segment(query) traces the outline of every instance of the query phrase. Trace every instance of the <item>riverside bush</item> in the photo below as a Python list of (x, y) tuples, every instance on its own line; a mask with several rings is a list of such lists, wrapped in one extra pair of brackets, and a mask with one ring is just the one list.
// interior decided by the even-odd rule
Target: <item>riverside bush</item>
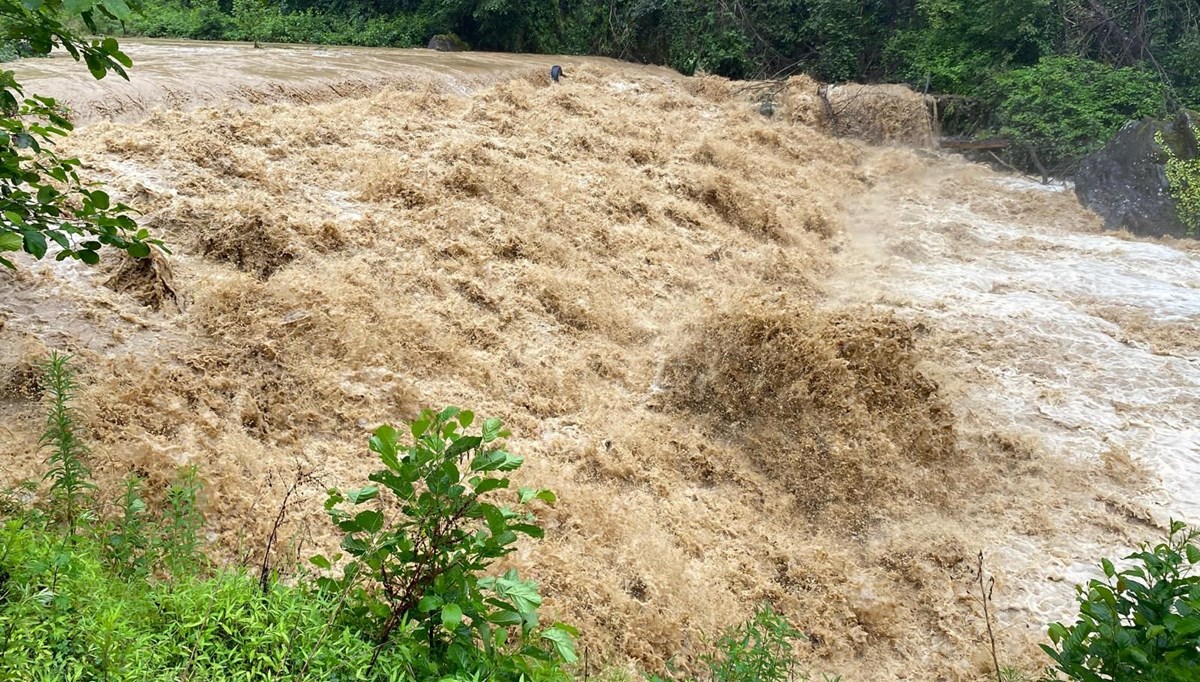
[[(326, 575), (303, 574), (294, 584), (260, 580), (239, 568), (213, 570), (203, 555), (199, 471), (185, 467), (170, 488), (160, 512), (148, 509), (140, 479), (129, 477), (111, 518), (102, 518), (71, 400), (75, 383), (66, 358), (55, 355), (46, 366), (48, 496), (30, 501), (31, 485), (0, 498), (0, 680), (213, 681), (254, 680), (477, 680), (545, 682), (569, 679), (563, 667), (574, 660), (574, 629), (562, 624), (539, 626), (540, 597), (535, 586), (512, 573), (484, 574), (495, 560), (511, 552), (519, 536), (541, 537), (535, 518), (525, 507), (535, 500), (554, 502), (548, 490), (515, 490), (516, 509), (492, 503), (490, 496), (509, 487), (505, 474), (519, 468), (523, 459), (502, 449), (497, 441), (508, 434), (497, 420), (483, 420), (479, 435), (465, 435), (474, 415), (454, 408), (425, 414), (410, 426), (415, 445), (401, 449), (394, 428), (381, 426), (369, 444), (387, 467), (371, 478), (396, 498), (393, 506), (342, 512), (343, 501), (360, 508), (378, 497), (376, 487), (331, 494), (328, 509), (344, 535), (342, 546), (351, 558), (338, 568), (323, 558), (313, 559)], [(465, 480), (457, 476), (459, 460), (469, 463)]]
[[(1186, 227), (1189, 236), (1196, 236), (1200, 231), (1200, 158), (1189, 159), (1180, 157), (1166, 142), (1160, 132), (1155, 139), (1166, 155), (1165, 171), (1171, 196), (1175, 199), (1179, 217)], [(1194, 135), (1200, 138), (1200, 131), (1194, 131)]]
[(1077, 587), (1080, 608), (1078, 620), (1071, 627), (1056, 623), (1049, 628), (1051, 644), (1041, 646), (1054, 661), (1056, 670), (1068, 679), (1083, 682), (1181, 682), (1200, 679), (1200, 575), (1195, 574), (1200, 562), (1199, 531), (1179, 522), (1172, 522), (1167, 540), (1152, 547), (1144, 546), (1137, 552), (1126, 557), (1131, 567), (1121, 571), (1107, 558), (1101, 561), (1104, 578), (1089, 581), (1087, 585)]
[[(522, 488), (516, 491), (514, 507), (496, 504), (493, 493), (509, 489), (511, 481), (505, 474), (519, 469), (524, 461), (495, 443), (509, 434), (498, 419), (484, 419), (478, 436), (466, 433), (476, 420), (473, 412), (452, 407), (437, 413), (427, 410), (408, 427), (414, 443), (404, 448), (399, 442), (400, 432), (388, 425), (378, 428), (369, 443), (386, 467), (369, 476), (374, 485), (346, 492), (331, 489), (325, 506), (344, 536), (341, 545), (350, 558), (340, 578), (324, 577), (318, 581), (326, 593), (343, 600), (348, 622), (375, 634), (381, 651), (398, 635), (427, 644), (432, 661), (448, 661), (456, 668), (492, 679), (559, 678), (558, 664), (575, 662), (572, 627), (562, 624), (540, 628), (537, 611), (542, 601), (535, 584), (520, 579), (512, 569), (499, 577), (487, 573), (497, 560), (513, 552), (520, 536), (540, 538), (544, 532), (526, 506), (536, 500), (554, 504), (556, 496), (548, 490)], [(335, 560), (316, 555), (312, 563), (328, 571)], [(444, 672), (432, 667), (431, 677)], [(386, 490), (390, 500), (380, 498)]]
[(999, 134), (1012, 139), (1018, 155), (1032, 149), (1051, 173), (1071, 171), (1082, 157), (1104, 145), (1120, 127), (1130, 120), (1146, 117), (1161, 117), (1166, 114), (1164, 86), (1152, 72), (1130, 68), (1115, 68), (1096, 62), (1074, 57), (1046, 57), (1033, 66), (1013, 70), (996, 77), (989, 96), (994, 101)]

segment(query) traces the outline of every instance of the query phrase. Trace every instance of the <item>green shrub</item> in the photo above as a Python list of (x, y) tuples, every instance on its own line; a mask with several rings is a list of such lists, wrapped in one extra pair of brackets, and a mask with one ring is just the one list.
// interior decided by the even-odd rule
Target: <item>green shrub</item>
[[(540, 538), (543, 532), (534, 515), (523, 508), (536, 499), (551, 504), (556, 499), (551, 491), (520, 488), (515, 495), (515, 508), (494, 503), (495, 492), (510, 489), (508, 473), (518, 469), (524, 460), (495, 445), (498, 439), (509, 435), (497, 418), (483, 421), (479, 435), (466, 435), (475, 420), (473, 412), (450, 408), (437, 413), (427, 410), (409, 426), (414, 443), (404, 448), (398, 444), (399, 433), (389, 425), (380, 427), (369, 442), (386, 467), (369, 476), (376, 485), (348, 491), (331, 490), (325, 507), (344, 534), (341, 546), (350, 557), (339, 578), (325, 577), (319, 580), (326, 593), (343, 598), (349, 622), (374, 633), (381, 650), (398, 634), (429, 644), (432, 665), (443, 660), (449, 669), (430, 669), (430, 675), (463, 674), (499, 679), (526, 677), (555, 678), (559, 662), (574, 663), (573, 629), (563, 624), (540, 628), (537, 615), (541, 600), (535, 584), (520, 579), (512, 569), (501, 576), (484, 577), (497, 560), (513, 552), (520, 536)], [(318, 556), (312, 562), (327, 571), (336, 560)], [(381, 489), (393, 499), (381, 498)]]
[(1000, 135), (1013, 139), (1018, 154), (1031, 148), (1051, 173), (1071, 172), (1082, 157), (1104, 145), (1120, 127), (1130, 120), (1165, 115), (1165, 95), (1163, 86), (1154, 73), (1128, 68), (1113, 68), (1097, 62), (1073, 57), (1051, 57), (1040, 60), (1035, 66), (1013, 70), (996, 78), (989, 95), (995, 103)]
[(1048, 629), (1052, 645), (1041, 645), (1054, 661), (1057, 670), (1069, 679), (1084, 682), (1182, 682), (1200, 679), (1200, 576), (1195, 574), (1200, 555), (1196, 542), (1200, 532), (1179, 522), (1172, 522), (1167, 540), (1151, 548), (1145, 546), (1126, 558), (1133, 566), (1120, 571), (1107, 559), (1101, 561), (1104, 577), (1077, 588), (1080, 607), (1078, 620), (1071, 627), (1056, 623)]
[(75, 374), (68, 364), (68, 357), (55, 352), (43, 367), (47, 401), (47, 424), (40, 441), (43, 447), (49, 448), (48, 470), (43, 479), (49, 481), (54, 513), (68, 528), (68, 535), (74, 535), (80, 516), (86, 514), (90, 492), (96, 487), (89, 481), (91, 473), (84, 459), (89, 453), (79, 436), (75, 421), (76, 414), (72, 404), (76, 389)]
[[(333, 607), (317, 593), (274, 583), (264, 596), (255, 579), (240, 572), (222, 572), (210, 577), (189, 576), (168, 580), (128, 579), (108, 567), (101, 544), (90, 537), (80, 537), (71, 547), (69, 558), (55, 578), (57, 533), (34, 514), (9, 519), (0, 529), (0, 563), (9, 575), (0, 604), (0, 680), (62, 680), (161, 681), (185, 679), (226, 680), (271, 680), (299, 670), (311, 656), (310, 680), (352, 680), (368, 666), (374, 651), (372, 643), (345, 630), (320, 639)], [(394, 650), (377, 664), (381, 679), (393, 679), (411, 665)]]
[[(1160, 132), (1155, 138), (1166, 154), (1165, 171), (1171, 196), (1175, 199), (1177, 212), (1181, 221), (1186, 227), (1188, 236), (1194, 236), (1200, 233), (1200, 158), (1187, 159), (1180, 157), (1165, 141)], [(1194, 131), (1195, 137), (1200, 138), (1200, 131)]]

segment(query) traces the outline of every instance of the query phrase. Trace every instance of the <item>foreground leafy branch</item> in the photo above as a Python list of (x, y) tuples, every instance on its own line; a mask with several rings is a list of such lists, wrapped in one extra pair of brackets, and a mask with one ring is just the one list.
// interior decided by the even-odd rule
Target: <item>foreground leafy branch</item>
[(1200, 563), (1200, 530), (1190, 528), (1182, 522), (1172, 521), (1167, 539), (1152, 547), (1145, 546), (1127, 557), (1130, 567), (1121, 571), (1108, 559), (1101, 560), (1104, 578), (1089, 581), (1086, 587), (1078, 586), (1079, 618), (1073, 626), (1056, 623), (1049, 628), (1051, 644), (1041, 646), (1053, 660), (1058, 671), (1068, 679), (1083, 682), (1170, 682), (1200, 679), (1200, 577), (1195, 572)]
[[(54, 139), (64, 137), (73, 126), (54, 99), (27, 95), (12, 71), (0, 71), (0, 265), (13, 269), (14, 263), (3, 253), (23, 251), (41, 260), (54, 242), (59, 248), (56, 259), (75, 258), (91, 265), (99, 261), (99, 251), (104, 245), (125, 251), (138, 259), (150, 255), (150, 245), (162, 245), (144, 229), (139, 229), (127, 205), (113, 202), (106, 192), (81, 180), (79, 159), (60, 157), (53, 149)], [(126, 69), (133, 64), (114, 38), (87, 40), (75, 35), (64, 22), (77, 16), (94, 32), (98, 15), (122, 21), (132, 12), (125, 0), (0, 0), (0, 26), (7, 41), (26, 41), (35, 53), (46, 54), (59, 47), (77, 61), (83, 61), (94, 78), (101, 79), (111, 72), (128, 79)]]

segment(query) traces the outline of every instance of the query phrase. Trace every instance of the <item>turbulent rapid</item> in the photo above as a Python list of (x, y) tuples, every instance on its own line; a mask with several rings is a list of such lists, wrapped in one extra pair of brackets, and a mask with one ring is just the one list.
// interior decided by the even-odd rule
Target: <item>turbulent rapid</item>
[[(111, 258), (97, 267), (25, 260), (0, 279), (0, 413), (5, 485), (41, 475), (37, 364), (51, 348), (75, 353), (85, 381), (80, 397), (99, 479), (107, 489), (132, 470), (160, 487), (180, 464), (197, 464), (206, 486), (210, 553), (235, 564), (254, 554), (292, 471), (315, 470), (318, 480), (287, 525), (277, 564), (304, 558), (332, 540), (320, 505), (322, 485), (356, 486), (372, 468), (364, 440), (375, 424), (409, 418), (419, 406), (453, 403), (503, 417), (516, 433), (511, 448), (527, 456), (526, 482), (555, 488), (561, 503), (543, 517), (548, 539), (526, 547), (512, 561), (542, 585), (554, 616), (579, 624), (594, 660), (661, 670), (669, 660), (687, 670), (712, 635), (767, 599), (810, 635), (803, 654), (814, 666), (852, 679), (981, 679), (989, 669), (982, 617), (969, 594), (979, 551), (997, 580), (1001, 654), (1014, 665), (1037, 668), (1046, 623), (1071, 615), (1073, 587), (1098, 561), (1158, 535), (1169, 516), (1200, 522), (1197, 412), (1200, 407), (1200, 250), (1105, 232), (1065, 189), (1031, 183), (926, 150), (832, 137), (812, 81), (793, 78), (773, 118), (764, 117), (744, 84), (597, 59), (132, 42), (133, 83), (94, 82), (64, 58), (17, 63), (31, 91), (58, 96), (86, 123), (65, 146), (172, 246), (172, 255), (144, 263)], [(866, 113), (838, 130), (885, 142), (927, 141), (923, 102), (907, 91), (841, 89)], [(560, 86), (548, 82), (552, 63), (567, 68)]]

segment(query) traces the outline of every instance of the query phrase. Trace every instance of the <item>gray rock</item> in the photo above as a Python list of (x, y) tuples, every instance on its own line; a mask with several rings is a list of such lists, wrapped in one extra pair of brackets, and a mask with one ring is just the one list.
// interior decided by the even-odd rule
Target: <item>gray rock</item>
[(439, 34), (432, 37), (427, 45), (428, 49), (445, 52), (469, 51), (471, 46), (456, 35), (452, 34)]
[(1107, 145), (1084, 159), (1074, 179), (1076, 194), (1081, 203), (1104, 218), (1106, 226), (1111, 229), (1126, 229), (1137, 235), (1187, 237), (1187, 227), (1179, 218), (1175, 200), (1171, 197), (1165, 170), (1166, 154), (1155, 138), (1161, 131), (1165, 142), (1180, 158), (1191, 159), (1197, 157), (1196, 114), (1184, 111), (1171, 122), (1148, 120), (1128, 122)]

